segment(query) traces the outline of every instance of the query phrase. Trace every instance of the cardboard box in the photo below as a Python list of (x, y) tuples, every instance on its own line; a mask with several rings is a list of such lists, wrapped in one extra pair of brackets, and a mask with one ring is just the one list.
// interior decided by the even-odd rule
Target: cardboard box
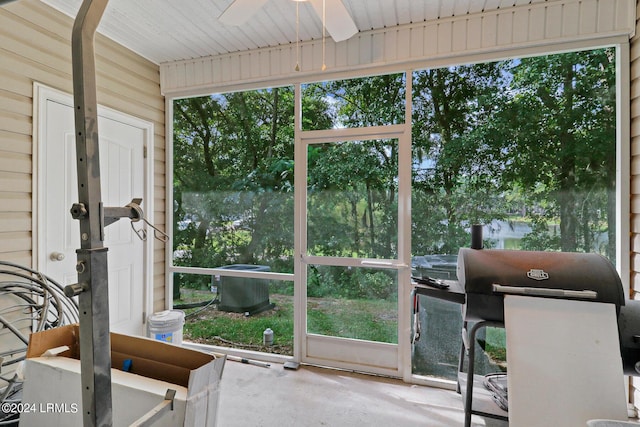
[[(219, 395), (219, 387), (226, 356), (219, 354), (209, 354), (146, 338), (111, 333), (113, 426), (128, 426), (163, 401), (167, 389), (176, 390), (173, 411), (166, 414), (153, 426), (216, 426)], [(31, 335), (24, 367), (23, 409), (20, 419), (20, 426), (82, 426), (82, 412), (79, 325), (70, 325), (37, 333)], [(52, 357), (40, 357), (48, 350), (66, 345), (69, 349)], [(132, 360), (129, 372), (121, 371), (125, 359)]]

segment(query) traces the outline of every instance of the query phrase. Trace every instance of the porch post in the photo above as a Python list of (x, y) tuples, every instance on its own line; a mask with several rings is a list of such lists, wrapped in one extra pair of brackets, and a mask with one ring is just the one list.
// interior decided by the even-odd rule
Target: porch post
[(112, 426), (112, 415), (111, 366), (109, 325), (107, 248), (103, 247), (104, 235), (104, 215), (101, 196), (96, 79), (94, 51), (94, 35), (109, 0), (84, 0), (75, 20), (72, 33), (72, 56), (78, 186), (78, 201), (71, 209), (72, 216), (80, 221), (81, 248), (77, 250), (77, 260), (78, 284), (67, 292), (79, 296), (81, 378), (83, 426)]

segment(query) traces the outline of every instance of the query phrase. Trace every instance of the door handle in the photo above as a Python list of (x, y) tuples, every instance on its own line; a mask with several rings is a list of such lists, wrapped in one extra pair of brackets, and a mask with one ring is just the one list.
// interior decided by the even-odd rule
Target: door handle
[(52, 252), (50, 255), (50, 259), (53, 261), (61, 261), (65, 259), (65, 257), (64, 253), (56, 252)]

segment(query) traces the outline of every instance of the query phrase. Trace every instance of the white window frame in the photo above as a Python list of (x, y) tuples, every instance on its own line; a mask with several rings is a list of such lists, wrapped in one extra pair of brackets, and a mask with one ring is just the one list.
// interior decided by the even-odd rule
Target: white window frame
[[(571, 51), (615, 47), (616, 51), (616, 159), (617, 168), (616, 189), (616, 268), (621, 278), (625, 294), (629, 295), (630, 277), (630, 223), (629, 219), (630, 211), (630, 106), (630, 49), (628, 36), (614, 36), (552, 44), (523, 47), (482, 54), (470, 54), (447, 58), (440, 57), (432, 60), (413, 61), (410, 68), (398, 65), (366, 67), (347, 72), (343, 71), (333, 74), (329, 72), (308, 75), (291, 82), (295, 87), (295, 96), (300, 97), (300, 82), (353, 78), (382, 73), (406, 73), (407, 89), (405, 131), (411, 133), (411, 76), (414, 70), (475, 63), (497, 61), (507, 58), (548, 55)], [(173, 101), (186, 96), (207, 95), (217, 92), (260, 89), (271, 86), (282, 86), (282, 79), (265, 79), (251, 84), (244, 83), (236, 85), (225, 83), (221, 88), (212, 87), (194, 94), (192, 90), (177, 91), (166, 97), (166, 127), (167, 131), (166, 176), (167, 224), (173, 224)], [(173, 238), (170, 232), (171, 239), (165, 246), (167, 285), (165, 289), (166, 308), (171, 309), (173, 294), (173, 274), (177, 272), (201, 274), (222, 274), (232, 276), (293, 281), (296, 292), (294, 298), (298, 307), (302, 304), (299, 286), (301, 274), (300, 261), (294, 260), (294, 274), (237, 271), (173, 266)], [(454, 383), (412, 374), (410, 347), (408, 342), (409, 314), (399, 312), (399, 372), (405, 382), (450, 388)], [(223, 348), (229, 354), (249, 355), (256, 358), (278, 362), (292, 359), (284, 356)], [(300, 358), (300, 328), (307, 327), (301, 323), (304, 318), (297, 313), (294, 322), (294, 359)], [(301, 203), (305, 201), (297, 190), (295, 197), (294, 224), (295, 234), (300, 228)], [(411, 221), (410, 192), (407, 200), (398, 201), (409, 208), (400, 213), (408, 217), (398, 221)], [(409, 294), (403, 291), (398, 303), (409, 309)], [(399, 245), (411, 247), (410, 235), (399, 238)], [(298, 236), (294, 235), (294, 250), (296, 254), (302, 253)], [(300, 135), (296, 139), (295, 162), (302, 160), (298, 148)], [(300, 111), (296, 109), (294, 121), (300, 120)], [(296, 176), (295, 183), (300, 182), (301, 177)]]

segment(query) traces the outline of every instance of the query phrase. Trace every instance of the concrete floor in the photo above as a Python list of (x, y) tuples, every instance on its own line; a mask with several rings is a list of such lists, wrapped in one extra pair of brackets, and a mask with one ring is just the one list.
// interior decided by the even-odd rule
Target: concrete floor
[[(385, 426), (402, 427), (419, 426), (452, 427), (465, 425), (461, 397), (456, 392), (407, 384), (397, 380), (306, 366), (302, 366), (297, 371), (285, 370), (281, 364), (273, 364), (268, 369), (227, 360), (221, 383), (218, 419), (218, 427), (246, 427), (333, 426)], [(485, 419), (473, 415), (472, 426), (508, 426), (507, 422)]]

